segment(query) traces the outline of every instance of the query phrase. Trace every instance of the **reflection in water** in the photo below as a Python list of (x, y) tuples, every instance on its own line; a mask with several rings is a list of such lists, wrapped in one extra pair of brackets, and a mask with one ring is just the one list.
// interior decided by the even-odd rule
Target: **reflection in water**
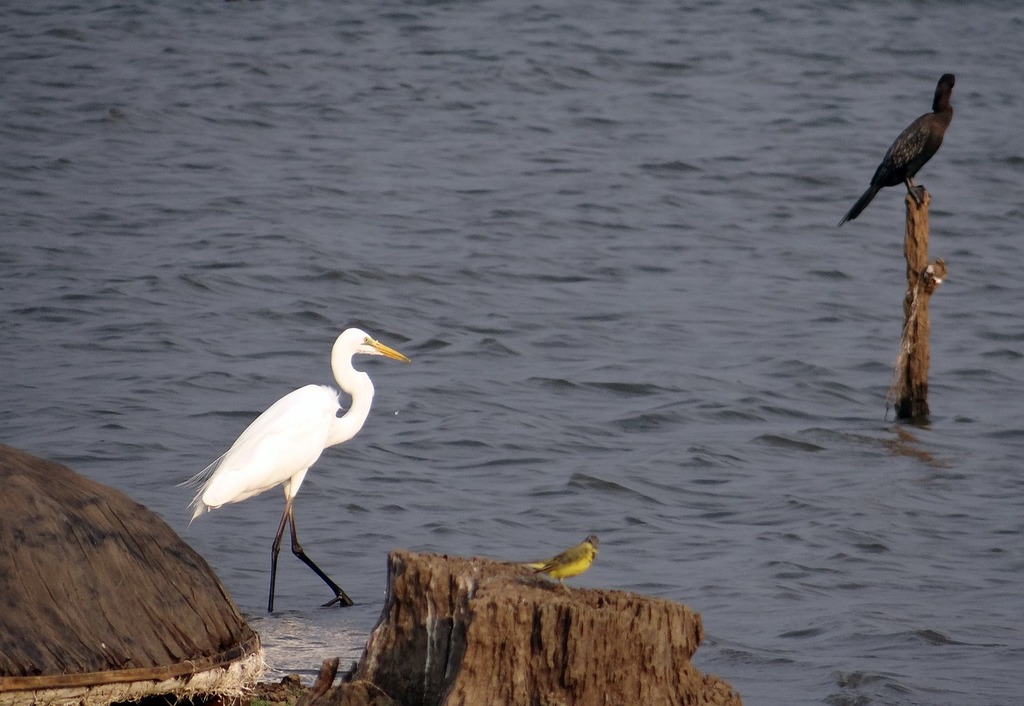
[[(938, 458), (931, 452), (921, 447), (922, 443), (903, 422), (892, 426), (895, 437), (890, 437), (883, 442), (893, 455), (916, 460), (934, 468), (948, 468), (952, 466), (951, 462)], [(925, 422), (920, 426), (927, 427)]]

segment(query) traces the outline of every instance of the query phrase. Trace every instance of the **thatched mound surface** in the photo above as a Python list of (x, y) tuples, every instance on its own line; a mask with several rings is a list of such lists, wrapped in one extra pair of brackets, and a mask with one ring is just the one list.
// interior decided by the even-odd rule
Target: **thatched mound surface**
[[(63, 466), (0, 444), (0, 704), (30, 702), (32, 692), (69, 690), (77, 694), (101, 685), (138, 683), (180, 685), (166, 690), (216, 693), (237, 689), (256, 679), (263, 661), (259, 641), (205, 561), (185, 544), (163, 520), (120, 492), (84, 478)], [(209, 676), (230, 674), (235, 684), (211, 685)], [(125, 687), (131, 699), (140, 695), (134, 687)], [(196, 681), (194, 676), (205, 671), (208, 679)]]

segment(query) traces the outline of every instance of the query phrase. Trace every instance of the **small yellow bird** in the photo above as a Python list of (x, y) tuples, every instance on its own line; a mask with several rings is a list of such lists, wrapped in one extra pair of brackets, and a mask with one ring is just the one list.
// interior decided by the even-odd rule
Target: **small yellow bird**
[(594, 535), (590, 535), (581, 543), (567, 549), (555, 556), (543, 561), (524, 564), (524, 566), (534, 569), (536, 573), (544, 573), (555, 579), (564, 587), (563, 580), (583, 573), (590, 567), (598, 551), (598, 538)]

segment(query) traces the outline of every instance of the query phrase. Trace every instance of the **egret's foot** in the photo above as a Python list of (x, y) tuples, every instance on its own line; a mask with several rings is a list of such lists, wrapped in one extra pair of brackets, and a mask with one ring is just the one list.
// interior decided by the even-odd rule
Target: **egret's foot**
[(348, 607), (354, 605), (352, 599), (342, 590), (340, 588), (338, 594), (332, 599), (323, 605), (322, 607), (329, 607), (338, 603), (340, 607)]

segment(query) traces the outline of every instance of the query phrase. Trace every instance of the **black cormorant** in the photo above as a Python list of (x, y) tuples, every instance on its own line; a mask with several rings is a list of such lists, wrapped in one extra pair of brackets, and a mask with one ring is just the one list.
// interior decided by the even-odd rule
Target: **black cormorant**
[(915, 184), (913, 178), (921, 167), (934, 155), (941, 145), (945, 132), (951, 121), (953, 112), (950, 101), (951, 93), (955, 80), (954, 74), (944, 74), (939, 80), (936, 88), (931, 112), (918, 117), (899, 135), (889, 148), (873, 176), (869, 187), (843, 218), (838, 225), (854, 219), (863, 211), (882, 187), (906, 184), (908, 191), (918, 204), (922, 202), (921, 187)]

